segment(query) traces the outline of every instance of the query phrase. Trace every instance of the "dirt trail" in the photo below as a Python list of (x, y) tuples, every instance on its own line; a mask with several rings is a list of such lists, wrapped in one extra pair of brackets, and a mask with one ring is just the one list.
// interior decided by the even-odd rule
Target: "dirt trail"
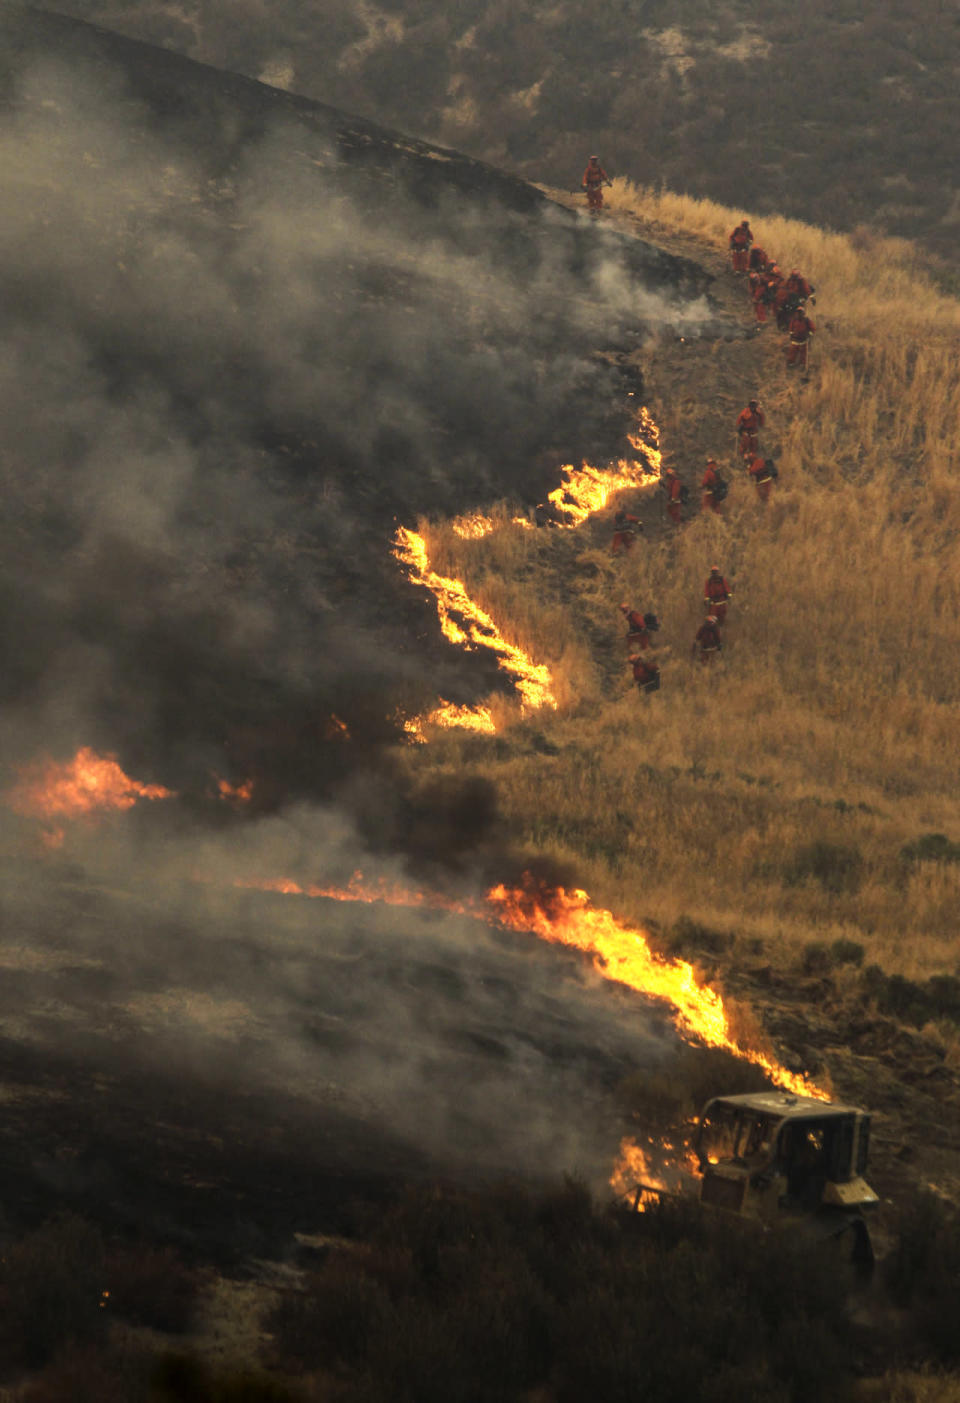
[[(875, 1116), (870, 1178), (882, 1199), (878, 1225), (881, 1240), (895, 1218), (897, 1205), (912, 1188), (927, 1186), (960, 1205), (960, 1068), (950, 1065), (935, 1040), (893, 1018), (878, 1015), (865, 998), (859, 1004), (835, 991), (829, 979), (799, 981), (766, 965), (716, 970), (722, 988), (754, 1009), (785, 1063), (796, 1070), (820, 1070), (828, 1073), (837, 1097), (870, 1109)], [(754, 396), (767, 408), (767, 426), (760, 446), (775, 456), (792, 388), (783, 361), (783, 336), (770, 322), (758, 333), (744, 279), (733, 275), (726, 256), (693, 238), (623, 211), (608, 211), (603, 221), (703, 266), (715, 278), (709, 294), (719, 309), (744, 329), (742, 338), (685, 341), (662, 337), (637, 356), (645, 377), (645, 400), (660, 430), (665, 465), (672, 466), (691, 489), (690, 518), (699, 512), (699, 481), (707, 455), (714, 456), (730, 480), (732, 498), (747, 491), (733, 428), (737, 412)], [(668, 530), (653, 512), (645, 523), (645, 540), (657, 539)], [(569, 208), (581, 208), (582, 200), (566, 191), (549, 190), (550, 196)], [(599, 520), (591, 525), (597, 547), (606, 542), (608, 522)]]

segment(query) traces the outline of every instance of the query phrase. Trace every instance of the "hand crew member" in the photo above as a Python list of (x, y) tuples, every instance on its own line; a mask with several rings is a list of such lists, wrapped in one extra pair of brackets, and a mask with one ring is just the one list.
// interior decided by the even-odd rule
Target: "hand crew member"
[(732, 592), (721, 572), (719, 566), (713, 565), (704, 585), (704, 601), (707, 608), (708, 615), (714, 615), (719, 625), (725, 621)]
[(768, 501), (777, 472), (773, 460), (769, 458), (765, 459), (755, 454), (747, 464), (747, 469), (756, 486), (758, 498), (763, 502)]
[(629, 661), (632, 666), (633, 678), (641, 694), (650, 693), (659, 689), (660, 685), (660, 667), (653, 658), (646, 658), (643, 654), (637, 653), (630, 656)]
[(683, 505), (684, 489), (672, 468), (667, 468), (662, 479), (662, 485), (667, 497), (667, 512), (673, 524), (681, 524), (683, 519), (682, 509)]
[(609, 186), (611, 182), (604, 169), (600, 166), (598, 156), (590, 155), (582, 180), (582, 186), (586, 190), (589, 210), (592, 214), (598, 214), (603, 206), (602, 186), (605, 182)]
[(747, 457), (757, 452), (759, 447), (759, 430), (765, 426), (765, 416), (756, 399), (751, 399), (747, 407), (743, 409), (737, 417), (736, 424), (739, 451), (743, 457)]
[(715, 615), (711, 613), (698, 630), (693, 646), (693, 656), (699, 655), (699, 659), (702, 664), (707, 664), (717, 657), (722, 649), (722, 645), (718, 621)]
[(714, 459), (710, 456), (707, 460), (706, 468), (701, 481), (701, 489), (702, 495), (701, 506), (703, 511), (709, 510), (721, 515), (721, 503), (727, 495), (727, 485)]
[(789, 322), (789, 344), (787, 350), (787, 367), (797, 365), (805, 371), (807, 365), (807, 356), (809, 340), (816, 328), (814, 324), (806, 314), (804, 307), (800, 305)]
[(745, 218), (731, 233), (729, 239), (733, 271), (739, 273), (748, 271), (748, 257), (753, 238), (748, 222)]
[(652, 646), (652, 633), (659, 631), (660, 623), (658, 617), (652, 613), (642, 614), (638, 611), (630, 608), (629, 604), (625, 602), (619, 606), (626, 619), (628, 629), (626, 637), (626, 641), (629, 647), (635, 650), (646, 650)]
[(623, 509), (619, 509), (614, 516), (614, 531), (611, 546), (611, 554), (615, 556), (619, 554), (621, 549), (628, 551), (632, 547), (636, 530), (642, 530), (642, 524), (640, 518), (627, 512)]

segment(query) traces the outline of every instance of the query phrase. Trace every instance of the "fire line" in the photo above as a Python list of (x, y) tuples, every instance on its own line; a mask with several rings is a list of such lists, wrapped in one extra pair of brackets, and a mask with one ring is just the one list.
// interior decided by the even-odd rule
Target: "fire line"
[[(449, 641), (472, 650), (486, 648), (497, 657), (498, 665), (512, 680), (521, 698), (524, 710), (534, 710), (544, 706), (556, 709), (558, 704), (551, 690), (552, 679), (547, 666), (534, 662), (517, 646), (504, 639), (492, 618), (470, 598), (462, 581), (440, 575), (431, 568), (424, 537), (406, 528), (399, 527), (396, 534), (394, 554), (409, 570), (412, 581), (429, 589), (434, 596), (442, 632)], [(443, 719), (434, 712), (430, 718), (444, 725)]]
[(684, 960), (662, 958), (651, 949), (643, 932), (618, 921), (612, 912), (592, 906), (585, 890), (544, 887), (527, 875), (519, 887), (494, 886), (480, 899), (454, 901), (435, 893), (407, 889), (395, 884), (367, 884), (358, 871), (345, 887), (312, 885), (305, 887), (286, 879), (236, 882), (238, 886), (327, 899), (441, 909), (482, 919), (489, 923), (583, 951), (603, 977), (673, 1006), (675, 1025), (681, 1037), (709, 1046), (726, 1049), (742, 1060), (761, 1066), (778, 1086), (795, 1093), (829, 1100), (827, 1093), (802, 1074), (792, 1072), (764, 1052), (741, 1046), (733, 1037), (722, 998), (717, 991), (698, 983), (692, 966)]
[(122, 811), (133, 807), (139, 799), (155, 800), (173, 797), (174, 792), (159, 785), (143, 785), (125, 774), (113, 754), (99, 755), (89, 747), (82, 747), (71, 760), (59, 763), (48, 756), (33, 762), (21, 769), (19, 781), (5, 797), (7, 804), (18, 813), (39, 818), (76, 817), (101, 811)]

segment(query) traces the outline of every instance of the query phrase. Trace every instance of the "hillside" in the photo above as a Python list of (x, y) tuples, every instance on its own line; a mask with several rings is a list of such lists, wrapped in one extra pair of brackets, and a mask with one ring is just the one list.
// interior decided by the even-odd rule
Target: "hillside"
[[(946, 1403), (955, 1387), (960, 1236), (960, 848), (959, 305), (924, 274), (912, 244), (751, 213), (764, 247), (817, 284), (810, 372), (788, 372), (776, 328), (760, 330), (725, 254), (734, 208), (617, 180), (604, 219), (589, 222), (573, 197), (327, 107), (64, 18), (4, 5), (2, 119), (5, 304), (0, 824), (1, 1384), (20, 1403), (298, 1400), (302, 1403), (578, 1403), (581, 1398)], [(773, 1083), (859, 1104), (874, 1115), (870, 1167), (880, 1268), (870, 1289), (786, 1229), (759, 1234), (682, 1196), (638, 1214), (618, 1205), (631, 1142), (645, 1171), (691, 1190), (690, 1119), (709, 1096)], [(765, 507), (737, 462), (732, 422), (757, 394), (781, 475)], [(662, 689), (642, 698), (628, 679), (620, 601), (658, 612)], [(722, 658), (704, 668), (689, 658), (713, 561), (735, 585)], [(732, 481), (722, 517), (702, 514), (696, 485), (710, 453)], [(693, 489), (680, 526), (662, 514), (661, 463)], [(644, 519), (628, 554), (609, 550), (616, 505)]]
[(668, 187), (764, 214), (782, 213), (843, 231), (865, 224), (918, 240), (953, 265), (960, 206), (953, 151), (942, 135), (959, 125), (960, 20), (954, 7), (935, 0), (865, 7), (853, 0), (795, 9), (773, 0), (758, 4), (647, 0), (584, 6), (566, 0), (550, 5), (475, 0), (452, 7), (432, 0), (391, 0), (378, 4), (347, 0), (306, 11), (297, 5), (218, 5), (199, 0), (131, 5), (124, 0), (71, 0), (66, 11), (198, 58), (357, 111), (556, 185), (577, 188), (587, 152), (601, 151), (609, 169), (636, 181)]

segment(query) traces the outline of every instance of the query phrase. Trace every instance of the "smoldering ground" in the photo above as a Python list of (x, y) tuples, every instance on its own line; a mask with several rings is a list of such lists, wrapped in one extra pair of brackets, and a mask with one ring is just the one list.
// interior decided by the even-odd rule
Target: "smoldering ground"
[[(614, 1093), (625, 1075), (669, 1062), (679, 1045), (665, 1012), (605, 981), (579, 955), (446, 911), (280, 895), (241, 885), (282, 877), (347, 881), (362, 849), (356, 833), (340, 814), (301, 807), (248, 824), (235, 835), (155, 833), (149, 847), (128, 814), (71, 829), (60, 852), (37, 862), (3, 863), (2, 1052), (10, 1114), (3, 1128), (6, 1211), (14, 1218), (56, 1198), (89, 1213), (118, 1212), (181, 1236), (199, 1211), (198, 1181), (223, 1193), (208, 1232), (230, 1237), (240, 1218), (267, 1237), (280, 1230), (274, 1200), (284, 1183), (296, 1182), (282, 1228), (328, 1226), (348, 1198), (369, 1185), (437, 1173), (475, 1180), (517, 1175), (538, 1180), (573, 1171), (600, 1188), (611, 1170), (623, 1128)], [(367, 880), (410, 883), (401, 865), (368, 860)]]
[[(21, 762), (88, 746), (116, 754), (129, 774), (179, 791), (164, 819), (133, 813), (68, 837), (61, 854), (24, 860), (25, 820), (7, 815), (4, 831), (4, 1063), (21, 1087), (5, 1133), (19, 1176), (6, 1201), (103, 1194), (144, 1206), (163, 1179), (196, 1182), (201, 1159), (219, 1193), (233, 1165), (259, 1163), (264, 1126), (293, 1126), (306, 1181), (324, 1159), (353, 1186), (362, 1165), (595, 1170), (617, 1136), (604, 1099), (617, 1075), (665, 1048), (630, 1001), (566, 958), (450, 916), (314, 903), (243, 891), (232, 884), (259, 863), (263, 876), (329, 875), (370, 854), (407, 850), (419, 872), (441, 864), (463, 881), (510, 845), (494, 814), (478, 831), (428, 819), (464, 810), (455, 798), (410, 795), (391, 780), (387, 758), (405, 712), (490, 691), (496, 670), (441, 640), (432, 599), (409, 585), (389, 546), (398, 521), (468, 509), (504, 496), (541, 501), (563, 462), (620, 448), (628, 417), (620, 379), (594, 352), (636, 346), (664, 320), (710, 318), (699, 273), (569, 220), (511, 178), (165, 54), (62, 23), (5, 5), (0, 181), (2, 555), (0, 559), (0, 788), (7, 790)], [(259, 815), (243, 823), (207, 798), (218, 777), (253, 781)], [(291, 1156), (277, 1150), (275, 1188), (289, 1180)]]
[[(710, 316), (696, 272), (577, 224), (518, 181), (230, 76), (52, 17), (5, 6), (0, 262), (5, 292), (0, 362), (4, 543), (0, 596), (4, 753), (68, 752), (83, 742), (119, 752), (124, 764), (181, 789), (216, 767), (242, 780), (244, 765), (279, 793), (316, 793), (398, 733), (396, 710), (419, 711), (442, 695), (461, 702), (489, 690), (497, 672), (442, 641), (431, 601), (408, 585), (388, 546), (398, 521), (467, 509), (505, 495), (536, 502), (557, 482), (559, 463), (622, 448), (628, 408), (619, 379), (594, 351), (638, 343), (666, 318)], [(351, 751), (326, 736), (331, 714), (344, 718), (361, 743)]]

